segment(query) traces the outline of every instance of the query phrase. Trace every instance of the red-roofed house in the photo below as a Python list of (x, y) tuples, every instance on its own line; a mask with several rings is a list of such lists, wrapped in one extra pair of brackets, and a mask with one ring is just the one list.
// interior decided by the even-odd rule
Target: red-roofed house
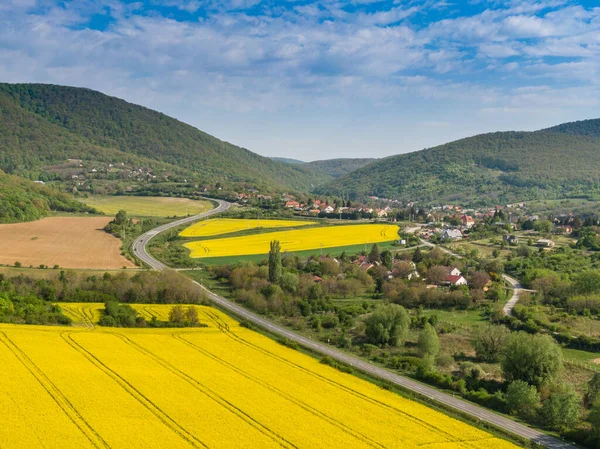
[(453, 285), (458, 286), (463, 285), (467, 285), (467, 280), (461, 275), (448, 275), (445, 280), (444, 283), (447, 285)]
[(461, 221), (464, 226), (469, 227), (473, 226), (475, 222), (474, 221), (473, 217), (469, 216), (465, 214), (466, 215), (462, 215), (460, 218)]
[(288, 201), (285, 203), (285, 207), (288, 208), (292, 208), (299, 207), (299, 203), (296, 201)]

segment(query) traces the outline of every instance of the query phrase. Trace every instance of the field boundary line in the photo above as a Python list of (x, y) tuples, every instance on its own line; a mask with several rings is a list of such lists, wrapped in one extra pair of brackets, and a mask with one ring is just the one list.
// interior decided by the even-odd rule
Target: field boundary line
[(191, 445), (196, 448), (202, 447), (208, 449), (210, 448), (194, 435), (184, 428), (142, 393), (138, 390), (128, 381), (110, 368), (103, 362), (71, 337), (71, 332), (62, 332), (61, 337), (74, 349), (87, 359), (95, 366), (109, 377), (156, 417), (171, 430)]
[(146, 356), (151, 358), (165, 368), (173, 373), (218, 404), (262, 433), (277, 442), (280, 446), (297, 448), (299, 447), (287, 440), (282, 436), (270, 429), (246, 412), (245, 412), (209, 388), (201, 382), (193, 377), (182, 371), (161, 357), (124, 335), (116, 333), (111, 334), (120, 338), (127, 344)]
[(57, 404), (59, 407), (90, 442), (95, 447), (99, 449), (104, 448), (112, 448), (102, 437), (83, 417), (62, 391), (58, 388), (24, 351), (15, 344), (4, 332), (0, 332), (0, 340), (39, 383), (42, 387)]

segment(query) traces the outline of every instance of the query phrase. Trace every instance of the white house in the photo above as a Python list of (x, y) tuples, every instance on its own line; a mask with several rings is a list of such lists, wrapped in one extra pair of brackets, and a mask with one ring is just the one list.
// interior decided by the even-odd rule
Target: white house
[(444, 283), (448, 285), (453, 285), (458, 286), (463, 285), (467, 285), (467, 280), (461, 275), (451, 275), (447, 276)]
[(456, 229), (445, 229), (441, 234), (441, 239), (459, 240), (463, 238), (462, 232), (460, 230)]
[(449, 274), (453, 276), (461, 276), (462, 274), (460, 270), (457, 268), (455, 267), (451, 269)]

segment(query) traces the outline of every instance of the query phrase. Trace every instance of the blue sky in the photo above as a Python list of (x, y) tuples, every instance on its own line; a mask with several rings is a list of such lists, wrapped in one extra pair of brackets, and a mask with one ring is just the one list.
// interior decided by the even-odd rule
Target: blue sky
[(152, 0), (132, 1), (102, 0), (0, 0), (0, 82), (41, 82), (87, 87), (162, 111), (214, 135), (264, 155), (312, 160), (339, 157), (378, 157), (413, 151), (478, 133), (509, 129), (534, 130), (567, 121), (600, 117), (600, 2), (596, 0), (383, 0), (267, 0)]

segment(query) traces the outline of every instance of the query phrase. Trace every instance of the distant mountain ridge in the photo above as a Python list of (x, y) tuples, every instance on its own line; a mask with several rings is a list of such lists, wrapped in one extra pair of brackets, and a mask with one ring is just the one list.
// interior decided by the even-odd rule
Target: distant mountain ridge
[(88, 89), (42, 84), (0, 84), (0, 169), (17, 174), (31, 175), (42, 170), (44, 165), (58, 163), (69, 158), (84, 158), (91, 156), (105, 161), (124, 158), (144, 164), (155, 163), (172, 171), (196, 176), (203, 182), (210, 183), (226, 181), (258, 187), (308, 190), (329, 179), (311, 170), (275, 161), (218, 139), (191, 126), (158, 112)]
[(373, 158), (344, 158), (330, 159), (307, 162), (295, 159), (276, 157), (272, 157), (271, 159), (281, 162), (294, 165), (300, 165), (317, 173), (320, 173), (331, 178), (337, 178), (348, 174), (377, 160)]
[(459, 202), (473, 204), (494, 204), (498, 202), (544, 198), (579, 197), (600, 198), (600, 119), (567, 123), (543, 130), (532, 132), (499, 132), (479, 135), (420, 151), (388, 157), (377, 161), (316, 189), (317, 194), (338, 195), (344, 192), (354, 198), (362, 198), (372, 195), (426, 203)]

